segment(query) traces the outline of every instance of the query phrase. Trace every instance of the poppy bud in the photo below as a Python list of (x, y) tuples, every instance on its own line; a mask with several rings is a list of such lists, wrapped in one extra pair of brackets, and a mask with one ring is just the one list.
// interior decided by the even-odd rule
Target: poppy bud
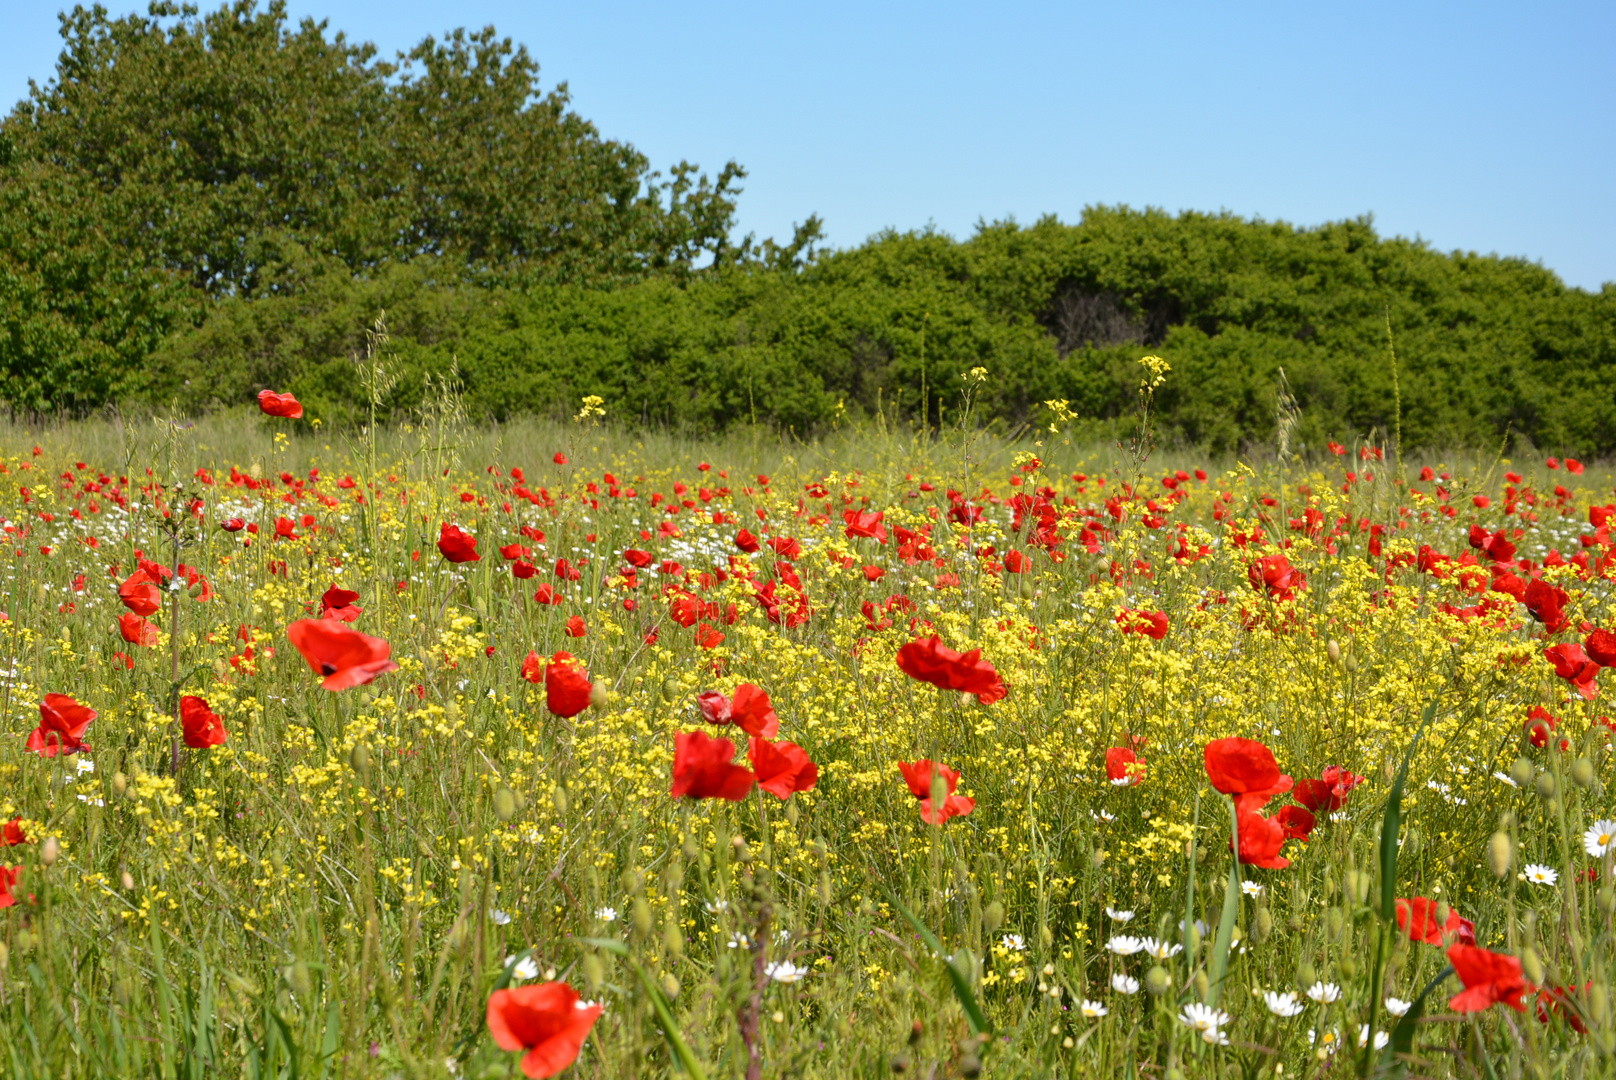
[(663, 928), (663, 941), (668, 957), (676, 958), (682, 955), (684, 940), (682, 930), (676, 918), (671, 915), (665, 920)]
[(1616, 908), (1616, 889), (1608, 882), (1596, 896), (1596, 905), (1601, 914), (1609, 917)]
[(669, 675), (663, 682), (661, 688), (661, 695), (664, 702), (671, 705), (678, 697), (680, 693), (680, 684), (677, 676)]
[(653, 928), (652, 914), (646, 898), (642, 892), (634, 898), (631, 916), (633, 929), (636, 936), (642, 940), (650, 938)]
[(897, 1075), (901, 1075), (908, 1071), (910, 1060), (907, 1053), (899, 1053), (891, 1058), (889, 1065), (891, 1072)]
[(1534, 948), (1528, 946), (1523, 948), (1519, 958), (1521, 962), (1522, 972), (1531, 983), (1541, 986), (1544, 981), (1544, 965)]
[(1341, 647), (1337, 641), (1332, 639), (1327, 642), (1327, 654), (1332, 663), (1339, 663), (1341, 658)]
[(367, 778), (370, 766), (370, 754), (367, 747), (361, 743), (356, 743), (351, 749), (348, 760), (350, 767), (362, 782)]
[(1040, 941), (1044, 948), (1050, 948), (1053, 943), (1053, 934), (1047, 924), (1040, 925)]
[(1395, 780), (1396, 774), (1396, 766), (1389, 757), (1383, 761), (1381, 772), (1384, 781), (1389, 784)]
[(1196, 994), (1203, 1002), (1207, 997), (1209, 992), (1210, 984), (1207, 974), (1204, 970), (1200, 970), (1195, 973), (1192, 982)]
[(1332, 939), (1339, 937), (1344, 924), (1344, 919), (1341, 909), (1337, 907), (1332, 907), (1325, 912), (1325, 924), (1327, 936)]
[(60, 846), (58, 840), (54, 837), (49, 837), (41, 844), (39, 855), (41, 866), (50, 867), (58, 860), (60, 853)]
[(972, 1080), (981, 1075), (983, 1064), (981, 1060), (975, 1053), (961, 1057), (959, 1064), (962, 1077)]
[(643, 886), (644, 878), (639, 871), (632, 867), (625, 867), (620, 874), (620, 884), (624, 892), (633, 894)]
[(661, 988), (664, 994), (670, 1001), (677, 998), (681, 988), (678, 978), (671, 972), (665, 972), (661, 981)]
[(1498, 831), (1491, 835), (1488, 845), (1488, 866), (1496, 877), (1502, 878), (1508, 874), (1512, 862), (1513, 846), (1509, 833)]
[(312, 982), (308, 965), (301, 959), (300, 958), (282, 972), (288, 986), (297, 996), (306, 1000), (312, 992)]
[(193, 599), (199, 599), (203, 594), (205, 590), (205, 586), (202, 581), (198, 581), (192, 584), (188, 590), (188, 595)]
[(1160, 996), (1168, 992), (1172, 986), (1172, 978), (1169, 972), (1158, 963), (1147, 972), (1145, 983), (1147, 991), (1153, 996)]
[(819, 875), (818, 888), (818, 897), (822, 905), (827, 907), (831, 904), (833, 897), (833, 891), (831, 879), (828, 871), (822, 870)]
[(1580, 788), (1585, 790), (1592, 786), (1594, 779), (1594, 769), (1590, 760), (1586, 758), (1579, 758), (1572, 765), (1570, 771), (1571, 780)]
[(1356, 975), (1358, 968), (1357, 962), (1350, 955), (1342, 957), (1337, 966), (1344, 979), (1349, 980)]
[(112, 780), (112, 790), (115, 797), (123, 797), (128, 787), (128, 782), (127, 778), (123, 772), (119, 771), (114, 773)]
[(1535, 769), (1530, 760), (1520, 756), (1512, 766), (1510, 772), (1511, 779), (1518, 787), (1523, 788), (1533, 781), (1535, 774)]
[(1253, 922), (1252, 933), (1253, 940), (1260, 944), (1266, 942), (1272, 934), (1273, 928), (1273, 919), (1269, 908), (1263, 907), (1258, 910)]
[(130, 873), (126, 870), (121, 873), (120, 883), (125, 891), (132, 891), (135, 887), (135, 881)]
[(496, 816), (502, 823), (509, 822), (515, 815), (517, 809), (515, 795), (506, 787), (502, 786), (496, 790), (494, 797), (494, 804)]
[(989, 934), (997, 932), (1003, 924), (1005, 916), (1005, 909), (1003, 903), (995, 899), (983, 909), (983, 927)]
[(1447, 922), (1451, 914), (1451, 908), (1445, 900), (1438, 900), (1435, 910), (1435, 919), (1438, 926), (1444, 926)]
[(797, 800), (790, 800), (787, 805), (786, 812), (787, 822), (793, 826), (797, 825), (800, 818), (800, 813)]
[(0, 941), (0, 972), (4, 972), (9, 967), (9, 949), (5, 942)]
[(1554, 775), (1547, 772), (1542, 772), (1537, 777), (1534, 784), (1534, 788), (1538, 796), (1545, 801), (1554, 799), (1557, 792), (1557, 787)]
[(948, 796), (947, 784), (940, 772), (933, 774), (931, 783), (930, 802), (933, 807), (943, 806)]
[(1033, 598), (1034, 594), (1034, 585), (1030, 577), (1026, 575), (1020, 575), (1019, 595), (1022, 599), (1029, 600)]
[(1528, 909), (1523, 914), (1518, 924), (1518, 929), (1524, 945), (1531, 946), (1537, 941), (1537, 915), (1534, 910)]
[(565, 787), (558, 783), (552, 794), (552, 799), (553, 805), (557, 814), (563, 816), (567, 815), (568, 805), (568, 799)]
[[(1596, 983), (1588, 989), (1586, 997), (1586, 1009), (1589, 1019), (1596, 1025), (1603, 1026), (1609, 1014), (1609, 995), (1604, 983)], [(3, 966), (3, 960), (0, 960), (0, 966)]]
[(1538, 691), (1541, 702), (1546, 706), (1555, 704), (1555, 694), (1553, 685), (1546, 680), (1539, 683)]
[(602, 964), (598, 955), (594, 953), (588, 953), (581, 960), (580, 967), (591, 992), (598, 992), (605, 976)]
[(1297, 968), (1296, 979), (1297, 985), (1305, 990), (1319, 980), (1316, 971), (1310, 962), (1304, 960)]

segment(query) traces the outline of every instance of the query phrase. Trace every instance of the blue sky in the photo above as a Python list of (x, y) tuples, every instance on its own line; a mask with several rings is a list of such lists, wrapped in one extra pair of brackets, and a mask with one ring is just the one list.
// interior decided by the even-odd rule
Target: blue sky
[[(569, 82), (576, 109), (609, 136), (634, 143), (661, 169), (685, 157), (713, 171), (731, 157), (749, 168), (740, 214), (741, 229), (782, 238), (810, 212), (823, 216), (833, 245), (853, 245), (881, 228), (935, 228), (966, 237), (979, 219), (1057, 215), (1072, 222), (1092, 203), (1233, 212), (1308, 225), (1372, 212), (1381, 233), (1424, 237), (1436, 247), (1525, 256), (1587, 289), (1616, 279), (1616, 67), (1616, 4), (1219, 3), (895, 3), (741, 4), (560, 3), (510, 0), (289, 0), (293, 16), (313, 15), (390, 53), (458, 25), (493, 26), (530, 47), (547, 83)], [(12, 102), (53, 72), (59, 41), (53, 6), (5, 0), (6, 33), (0, 36), (0, 95)]]

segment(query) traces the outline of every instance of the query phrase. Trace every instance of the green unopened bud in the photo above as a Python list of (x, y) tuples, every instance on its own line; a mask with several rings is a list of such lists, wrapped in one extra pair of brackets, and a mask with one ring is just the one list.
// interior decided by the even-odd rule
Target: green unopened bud
[(1318, 981), (1316, 970), (1310, 962), (1304, 960), (1298, 965), (1296, 975), (1296, 982), (1299, 987), (1306, 989)]
[(306, 999), (312, 994), (312, 981), (310, 970), (307, 965), (302, 959), (297, 959), (294, 963), (284, 970), (283, 974), (288, 987), (300, 998)]
[[(1597, 1026), (1604, 1026), (1610, 1012), (1609, 993), (1605, 984), (1596, 981), (1589, 989), (1586, 996), (1587, 1002), (1586, 1011), (1589, 1019)], [(3, 967), (3, 960), (0, 960), (0, 967)]]
[(124, 796), (128, 787), (128, 778), (123, 772), (118, 771), (113, 774), (112, 781), (112, 790), (114, 797), (120, 798)]
[(684, 940), (683, 932), (676, 918), (670, 916), (663, 924), (663, 941), (665, 949), (670, 957), (676, 958), (682, 955)]
[(1537, 795), (1545, 801), (1553, 800), (1557, 793), (1557, 786), (1554, 774), (1547, 772), (1543, 772), (1538, 774), (1534, 783), (1534, 789)]
[(580, 968), (591, 992), (598, 992), (604, 980), (604, 972), (602, 963), (598, 955), (594, 953), (588, 953), (581, 959)]
[(517, 809), (515, 796), (509, 788), (502, 786), (496, 790), (494, 797), (495, 814), (501, 823), (509, 822), (515, 815)]
[(661, 988), (665, 996), (670, 1000), (676, 999), (681, 989), (678, 979), (671, 971), (663, 974), (661, 982)]
[(597, 680), (592, 685), (590, 695), (590, 706), (596, 709), (604, 709), (609, 701), (609, 688), (604, 681)]
[(818, 884), (818, 897), (821, 904), (828, 907), (831, 903), (833, 898), (833, 885), (829, 872), (822, 870), (819, 875)]
[(1608, 881), (1597, 895), (1595, 901), (1597, 908), (1601, 914), (1608, 917), (1616, 910), (1616, 889)]
[(681, 687), (679, 680), (676, 676), (670, 675), (664, 679), (661, 688), (661, 695), (664, 703), (671, 704), (679, 697)]
[(45, 839), (40, 848), (39, 857), (41, 865), (48, 867), (52, 866), (58, 859), (60, 855), (60, 844), (55, 836)]
[(932, 775), (930, 794), (930, 802), (934, 810), (943, 806), (948, 796), (947, 783), (940, 773)]
[(1349, 980), (1353, 978), (1358, 972), (1358, 963), (1352, 956), (1348, 955), (1342, 957), (1339, 961), (1337, 966), (1340, 973), (1344, 979)]
[(1327, 642), (1326, 650), (1328, 656), (1332, 663), (1339, 663), (1341, 658), (1341, 647), (1337, 641), (1332, 639)]
[(1003, 924), (1005, 916), (1005, 908), (1001, 901), (993, 900), (983, 910), (983, 926), (985, 931), (989, 933), (996, 933)]
[(1503, 831), (1495, 831), (1489, 839), (1487, 851), (1488, 865), (1491, 871), (1496, 877), (1503, 878), (1509, 873), (1513, 858), (1513, 843), (1508, 833)]
[(1572, 765), (1570, 769), (1570, 777), (1577, 786), (1585, 790), (1591, 787), (1595, 778), (1595, 772), (1592, 762), (1586, 758), (1579, 758)]
[(555, 810), (558, 815), (565, 816), (568, 810), (568, 798), (566, 790), (564, 786), (558, 784), (554, 789), (552, 795), (552, 802)]
[(1022, 599), (1029, 600), (1034, 597), (1035, 587), (1030, 575), (1019, 575), (1020, 579), (1019, 590), (1019, 594)]
[(1160, 996), (1168, 992), (1172, 986), (1172, 978), (1167, 969), (1158, 964), (1149, 969), (1146, 975), (1145, 986), (1148, 992), (1154, 996)]
[(1325, 926), (1327, 935), (1332, 939), (1338, 938), (1344, 926), (1344, 917), (1340, 908), (1332, 907), (1325, 912)]
[(647, 899), (641, 894), (634, 898), (632, 906), (631, 920), (635, 935), (642, 940), (649, 938), (653, 929), (653, 917)]
[(348, 762), (353, 772), (362, 779), (367, 776), (371, 761), (370, 751), (363, 743), (356, 743), (352, 748), (348, 757)]
[(4, 941), (0, 941), (0, 973), (5, 972), (9, 966), (9, 949)]
[(1266, 906), (1258, 910), (1253, 921), (1252, 932), (1253, 940), (1258, 944), (1264, 943), (1271, 937), (1273, 930), (1273, 918), (1270, 911)]
[(1197, 997), (1204, 1001), (1208, 996), (1210, 984), (1206, 971), (1203, 969), (1196, 972), (1192, 980), (1194, 989)]
[(1438, 900), (1435, 911), (1435, 918), (1438, 926), (1445, 926), (1451, 915), (1451, 908), (1445, 900)]
[(1510, 778), (1519, 788), (1524, 788), (1531, 784), (1535, 777), (1536, 771), (1531, 761), (1524, 757), (1518, 757), (1511, 767)]
[(1522, 971), (1529, 982), (1540, 986), (1544, 980), (1544, 969), (1543, 964), (1535, 949), (1529, 946), (1522, 949), (1520, 956)]
[(190, 586), (188, 590), (188, 595), (193, 599), (198, 599), (205, 593), (205, 584), (200, 580)]

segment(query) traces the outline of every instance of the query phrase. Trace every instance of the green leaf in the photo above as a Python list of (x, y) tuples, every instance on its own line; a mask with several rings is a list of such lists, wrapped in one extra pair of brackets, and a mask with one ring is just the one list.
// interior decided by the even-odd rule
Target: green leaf
[[(954, 992), (964, 1011), (969, 1025), (974, 1033), (980, 1035), (989, 1033), (990, 1029), (971, 988), (968, 975), (959, 971), (960, 965), (952, 960), (945, 960), (944, 967), (951, 981)], [(945, 956), (943, 947), (939, 940), (890, 890), (888, 897), (900, 913), (904, 915), (934, 954), (940, 957)]]
[(1427, 998), (1443, 982), (1453, 975), (1454, 969), (1448, 965), (1438, 973), (1417, 997), (1406, 1014), (1401, 1018), (1393, 1030), (1389, 1044), (1381, 1059), (1380, 1070), (1383, 1075), (1399, 1077), (1407, 1073), (1407, 1063), (1399, 1059), (1412, 1053), (1413, 1042), (1418, 1022), (1424, 1014)]
[(1401, 803), (1410, 763), (1424, 732), (1434, 717), (1437, 703), (1433, 701), (1425, 707), (1420, 725), (1406, 750), (1386, 805), (1380, 837), (1380, 899), (1379, 914), (1382, 919), (1389, 921), (1395, 919), (1395, 908), (1398, 848), (1397, 842), (1401, 823)]
[[(1221, 995), (1221, 987), (1226, 974), (1228, 955), (1232, 945), (1233, 930), (1239, 908), (1241, 894), (1238, 850), (1238, 810), (1233, 799), (1225, 794), (1231, 817), (1233, 855), (1212, 958), (1207, 1005), (1215, 1008)], [(1193, 957), (1187, 961), (1193, 965)]]

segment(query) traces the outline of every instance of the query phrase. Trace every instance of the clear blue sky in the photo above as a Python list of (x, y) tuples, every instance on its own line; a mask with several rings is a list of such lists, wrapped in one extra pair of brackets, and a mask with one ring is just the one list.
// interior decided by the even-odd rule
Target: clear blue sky
[[(786, 238), (793, 223), (817, 211), (836, 246), (853, 245), (881, 228), (935, 227), (965, 237), (981, 218), (1057, 216), (1074, 221), (1092, 203), (1235, 212), (1307, 225), (1372, 212), (1382, 233), (1424, 237), (1437, 247), (1526, 256), (1589, 289), (1616, 277), (1616, 4), (1382, 3), (927, 3), (554, 3), (547, 0), (290, 0), (293, 16), (315, 15), (389, 53), (456, 26), (493, 26), (530, 47), (548, 84), (568, 81), (577, 110), (609, 136), (634, 143), (661, 169), (685, 157), (712, 171), (733, 157), (751, 171), (739, 213), (743, 230)], [(59, 45), (53, 4), (2, 0), (0, 94), (11, 102), (52, 74)]]

